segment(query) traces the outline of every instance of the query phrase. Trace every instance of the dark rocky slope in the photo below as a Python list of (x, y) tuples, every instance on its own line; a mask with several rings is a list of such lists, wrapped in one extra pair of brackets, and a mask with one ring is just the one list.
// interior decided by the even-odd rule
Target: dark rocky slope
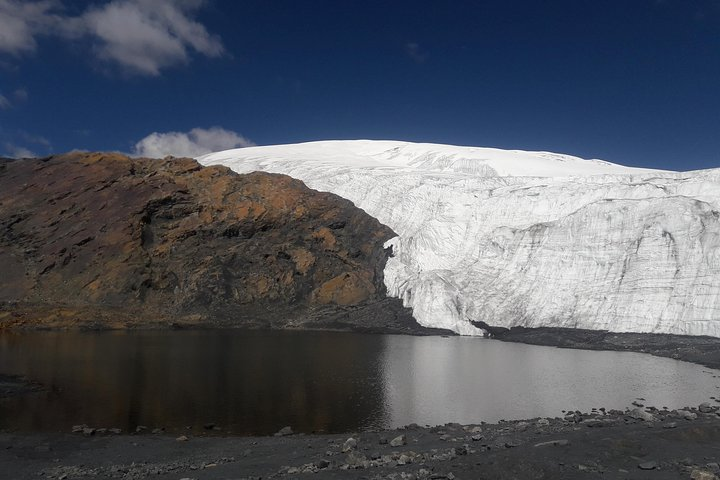
[(115, 328), (157, 326), (228, 326), (284, 328), (330, 328), (411, 333), (424, 332), (396, 299), (386, 298), (382, 272), (388, 255), (382, 244), (395, 233), (342, 197), (309, 189), (301, 182), (287, 176), (263, 173), (239, 175), (224, 167), (201, 167), (194, 159), (133, 159), (118, 154), (76, 153), (41, 159), (0, 162), (0, 328), (23, 327), (64, 328)]

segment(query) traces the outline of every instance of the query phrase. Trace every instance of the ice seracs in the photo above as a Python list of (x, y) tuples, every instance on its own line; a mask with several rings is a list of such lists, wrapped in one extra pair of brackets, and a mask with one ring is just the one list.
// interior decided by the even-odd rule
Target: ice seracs
[(223, 164), (239, 172), (259, 170), (288, 174), (304, 181), (311, 188), (332, 192), (349, 199), (398, 233), (390, 242), (394, 254), (384, 272), (389, 294), (401, 298), (422, 325), (447, 328), (469, 336), (483, 332), (471, 323), (478, 320), (492, 326), (552, 326), (610, 330), (620, 332), (646, 332), (720, 336), (720, 169), (681, 173), (640, 169), (560, 154), (387, 141), (358, 140), (244, 148), (209, 154), (198, 159), (203, 164)]

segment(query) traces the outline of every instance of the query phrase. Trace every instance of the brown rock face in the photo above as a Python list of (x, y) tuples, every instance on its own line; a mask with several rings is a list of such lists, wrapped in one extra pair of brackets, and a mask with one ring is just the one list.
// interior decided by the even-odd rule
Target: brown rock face
[(260, 173), (238, 175), (224, 167), (202, 167), (192, 159), (133, 159), (118, 154), (80, 153), (0, 164), (0, 327), (25, 326), (64, 327), (119, 327), (174, 324), (292, 328), (330, 328), (416, 332), (422, 330), (396, 300), (386, 298), (382, 275), (388, 253), (381, 246), (394, 233), (348, 201), (331, 194), (309, 190), (302, 182), (283, 175)]

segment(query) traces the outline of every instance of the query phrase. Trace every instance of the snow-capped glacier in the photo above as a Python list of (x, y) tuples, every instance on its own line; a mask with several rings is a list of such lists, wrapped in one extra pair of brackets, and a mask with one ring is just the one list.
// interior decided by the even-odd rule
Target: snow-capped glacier
[(599, 160), (586, 160), (562, 154), (387, 141), (356, 140), (242, 148), (209, 154), (198, 159), (203, 165), (222, 164), (242, 173), (258, 170), (287, 174), (303, 181), (313, 189), (332, 192), (350, 200), (399, 234), (388, 242), (394, 253), (384, 272), (389, 295), (402, 298), (420, 324), (472, 335), (484, 333), (470, 322), (481, 321), (493, 326), (556, 326), (630, 332), (646, 332), (720, 336), (720, 169), (680, 173), (627, 167)]

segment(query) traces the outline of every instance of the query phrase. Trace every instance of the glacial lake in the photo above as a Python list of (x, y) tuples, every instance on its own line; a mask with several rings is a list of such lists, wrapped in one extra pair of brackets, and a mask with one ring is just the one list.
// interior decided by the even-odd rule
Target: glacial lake
[(344, 432), (415, 424), (434, 425), (450, 422), (473, 423), (562, 415), (562, 410), (590, 411), (593, 407), (624, 409), (640, 397), (645, 405), (673, 408), (698, 404), (720, 394), (720, 372), (688, 363), (627, 352), (598, 352), (533, 346), (466, 337), (423, 337), (317, 332), (271, 332), (223, 330), (213, 331), (62, 332), (5, 333), (0, 335), (0, 373), (25, 375), (45, 386), (43, 391), (0, 400), (0, 429), (19, 431), (69, 431), (74, 423), (133, 431), (138, 424), (171, 432), (203, 433), (205, 424), (215, 424), (220, 434), (270, 434), (289, 424), (297, 432)]

